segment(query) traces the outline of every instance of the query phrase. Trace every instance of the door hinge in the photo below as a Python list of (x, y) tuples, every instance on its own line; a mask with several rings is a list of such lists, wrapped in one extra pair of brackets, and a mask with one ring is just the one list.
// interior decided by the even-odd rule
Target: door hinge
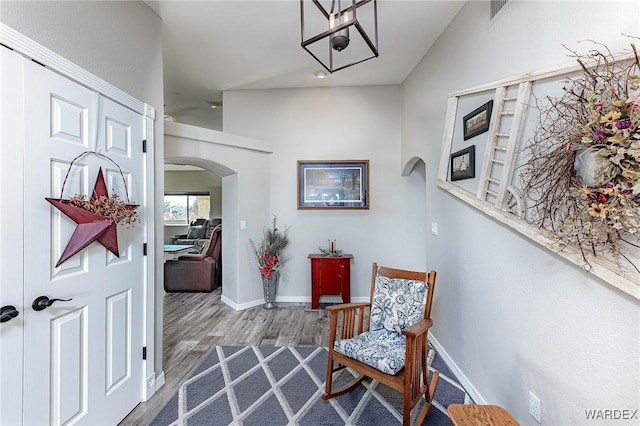
[(143, 256), (147, 256), (147, 243), (143, 243)]
[(143, 140), (142, 143), (142, 152), (145, 153), (147, 152), (147, 140)]
[(147, 348), (146, 346), (142, 348), (142, 359), (145, 360), (147, 359)]

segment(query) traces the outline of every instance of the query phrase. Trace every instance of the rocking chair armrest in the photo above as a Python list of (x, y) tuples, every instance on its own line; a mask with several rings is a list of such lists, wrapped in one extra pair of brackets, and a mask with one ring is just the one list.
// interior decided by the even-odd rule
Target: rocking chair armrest
[[(363, 332), (367, 319), (365, 315), (365, 309), (370, 307), (370, 303), (348, 303), (339, 305), (329, 306), (326, 309), (328, 313), (329, 321), (329, 347), (332, 348), (336, 339), (347, 339)], [(342, 326), (338, 329), (338, 323)]]
[(324, 309), (330, 314), (348, 310), (352, 310), (362, 308), (366, 308), (370, 306), (370, 302), (363, 302), (359, 303), (350, 303), (328, 306)]
[(433, 324), (433, 319), (422, 319), (422, 320), (406, 328), (402, 331), (404, 335), (410, 338), (414, 338), (423, 334), (426, 334)]

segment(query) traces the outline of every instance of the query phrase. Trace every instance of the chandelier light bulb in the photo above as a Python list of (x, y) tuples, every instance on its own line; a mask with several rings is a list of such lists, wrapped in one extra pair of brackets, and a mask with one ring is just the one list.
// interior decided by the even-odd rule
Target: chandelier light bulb
[(331, 36), (331, 45), (333, 49), (339, 52), (346, 48), (349, 44), (348, 29), (345, 29)]
[[(349, 32), (348, 28), (334, 34), (330, 36), (330, 44), (333, 49), (339, 52), (346, 48), (349, 43)], [(335, 28), (336, 24), (336, 18), (334, 13), (329, 14), (329, 28), (331, 29)], [(342, 16), (342, 23), (348, 22), (349, 18), (348, 12), (345, 12)], [(338, 17), (338, 22), (340, 22), (340, 17)]]
[(349, 29), (347, 28), (331, 35), (330, 40), (331, 47), (335, 50), (339, 52), (346, 48), (349, 44), (350, 40), (349, 39)]
[[(301, 16), (301, 46), (330, 73), (349, 67), (379, 56), (378, 45), (377, 0), (326, 0), (324, 5), (318, 0), (299, 0)], [(358, 47), (363, 46), (366, 48), (357, 49), (349, 54), (337, 55), (350, 45), (352, 35)], [(317, 33), (313, 31), (308, 33), (304, 22), (308, 19), (312, 19), (314, 26), (325, 29)], [(366, 11), (358, 14), (357, 9)], [(367, 33), (366, 28), (370, 28), (371, 33)], [(325, 8), (327, 2), (330, 8)], [(325, 43), (329, 43), (328, 50)]]

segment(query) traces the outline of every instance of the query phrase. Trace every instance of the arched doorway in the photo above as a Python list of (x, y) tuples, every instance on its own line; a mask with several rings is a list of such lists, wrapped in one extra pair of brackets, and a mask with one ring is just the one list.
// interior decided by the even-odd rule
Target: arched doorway
[(222, 280), (223, 284), (222, 301), (237, 311), (254, 306), (262, 300), (261, 288), (245, 284), (256, 280), (255, 258), (248, 248), (248, 237), (262, 234), (263, 224), (270, 220), (270, 156), (273, 151), (273, 143), (224, 133), (173, 122), (165, 122), (164, 155), (164, 162), (178, 164), (190, 164), (207, 170), (221, 177), (222, 182)]

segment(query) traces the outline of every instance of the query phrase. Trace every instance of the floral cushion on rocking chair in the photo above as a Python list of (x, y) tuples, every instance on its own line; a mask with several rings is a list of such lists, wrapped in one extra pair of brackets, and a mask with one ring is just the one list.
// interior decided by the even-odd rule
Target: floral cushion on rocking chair
[(395, 375), (404, 367), (406, 354), (406, 337), (402, 334), (402, 330), (420, 321), (423, 317), (428, 290), (426, 282), (392, 278), (377, 275), (370, 316), (370, 330), (350, 339), (335, 340), (334, 350), (388, 374)]

